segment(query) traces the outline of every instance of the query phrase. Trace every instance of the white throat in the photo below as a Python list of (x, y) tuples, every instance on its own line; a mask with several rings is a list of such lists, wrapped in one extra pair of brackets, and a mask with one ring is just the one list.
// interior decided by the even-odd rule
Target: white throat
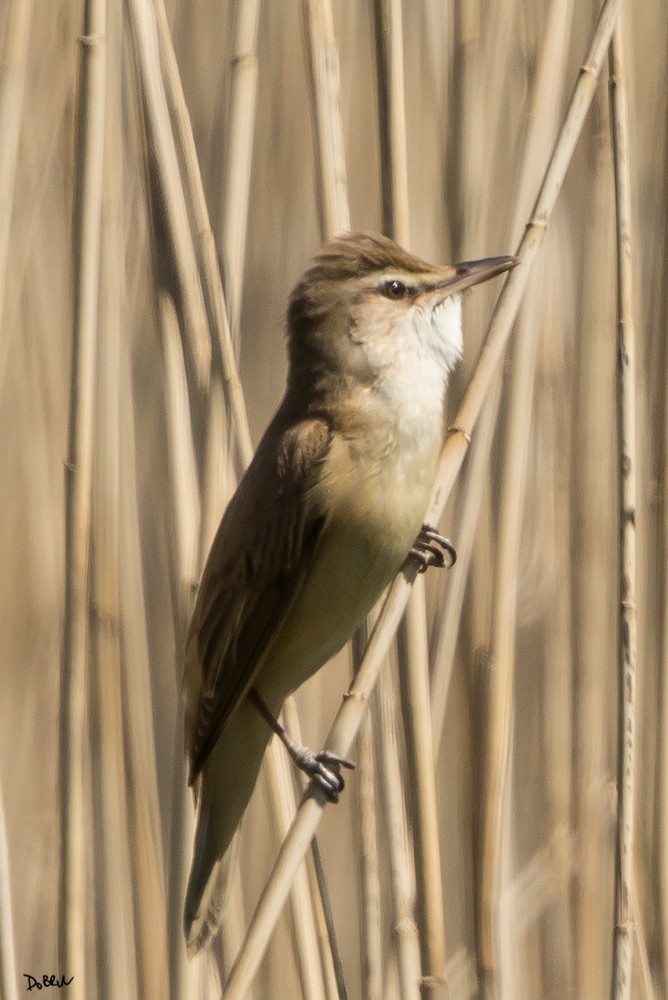
[(412, 436), (433, 431), (440, 432), (444, 396), (449, 374), (463, 353), (461, 296), (452, 296), (433, 307), (427, 302), (415, 306), (393, 332), (392, 351), (381, 366), (376, 387), (385, 397), (398, 416), (400, 425)]

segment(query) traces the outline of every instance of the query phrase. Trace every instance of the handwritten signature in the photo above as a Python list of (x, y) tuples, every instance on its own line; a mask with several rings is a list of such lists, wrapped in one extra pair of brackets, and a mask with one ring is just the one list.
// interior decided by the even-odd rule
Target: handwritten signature
[(61, 988), (70, 984), (73, 980), (73, 976), (68, 978), (64, 975), (59, 979), (54, 975), (43, 975), (41, 982), (36, 978), (28, 974), (22, 974), (28, 980), (27, 991), (30, 991), (35, 988), (40, 989), (51, 987)]

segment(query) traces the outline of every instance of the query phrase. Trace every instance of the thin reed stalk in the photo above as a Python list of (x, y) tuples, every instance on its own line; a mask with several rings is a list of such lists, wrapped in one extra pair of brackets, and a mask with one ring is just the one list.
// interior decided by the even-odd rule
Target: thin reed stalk
[[(172, 599), (176, 654), (175, 675), (177, 691), (181, 680), (181, 664), (197, 569), (200, 512), (186, 372), (177, 318), (171, 298), (165, 292), (159, 298), (166, 394), (167, 435), (169, 450), (170, 492), (173, 503)], [(183, 995), (193, 988), (194, 965), (187, 961), (182, 931), (181, 911), (185, 892), (185, 881), (192, 830), (187, 804), (188, 791), (185, 784), (185, 767), (181, 753), (182, 740), (179, 726), (175, 735), (176, 748), (173, 785), (169, 867), (172, 877), (169, 883), (168, 932), (170, 952), (170, 981), (178, 984)]]
[(232, 343), (238, 345), (241, 308), (253, 147), (254, 141), (259, 64), (257, 54), (257, 38), (260, 9), (260, 0), (246, 0), (237, 4), (235, 38), (230, 87), (229, 137), (223, 198), (223, 218), (221, 243)]
[(318, 209), (321, 232), (326, 239), (350, 228), (346, 166), (340, 106), (340, 69), (330, 0), (303, 0), (303, 9), (314, 133), (317, 172)]
[(415, 876), (410, 845), (399, 754), (399, 716), (396, 691), (396, 680), (387, 668), (381, 676), (377, 692), (378, 716), (379, 724), (376, 728), (378, 761), (390, 861), (390, 888), (392, 900), (392, 941), (397, 960), (400, 1000), (417, 1000), (420, 996), (420, 944), (418, 928), (415, 917)]
[[(607, 112), (598, 101), (594, 109), (589, 171), (591, 193), (584, 212), (581, 288), (609, 287), (612, 295), (592, 297), (583, 295), (577, 320), (583, 330), (595, 331), (595, 336), (574, 341), (576, 375), (571, 472), (574, 493), (580, 500), (573, 508), (573, 614), (575, 635), (572, 704), (573, 730), (573, 801), (572, 818), (578, 863), (572, 889), (576, 996), (603, 996), (609, 990), (611, 902), (614, 885), (614, 705), (614, 675), (610, 672), (617, 650), (616, 612), (618, 599), (614, 552), (617, 512), (611, 490), (601, 491), (600, 482), (614, 482), (616, 471), (614, 448), (614, 345), (609, 334), (614, 323), (613, 260), (607, 251), (613, 231), (603, 234), (605, 222), (612, 223), (611, 163)], [(602, 903), (608, 918), (603, 925)]]
[(142, 569), (135, 433), (135, 404), (131, 390), (130, 362), (127, 346), (124, 342), (121, 346), (120, 429), (124, 458), (120, 471), (120, 505), (123, 512), (119, 527), (120, 596), (121, 600), (123, 674), (122, 679), (127, 778), (128, 818), (131, 845), (130, 860), (135, 918), (138, 979), (138, 995), (147, 1000), (157, 1000), (166, 996), (168, 991), (167, 908), (163, 856), (164, 839), (160, 815), (155, 733), (153, 716), (149, 649)]
[[(2, 140), (0, 147), (0, 328), (5, 329), (3, 322), (6, 292), (14, 191), (17, 167), (27, 59), (34, 0), (11, 0), (5, 14), (6, 24), (5, 49), (0, 71), (0, 133)], [(2, 384), (10, 338), (5, 334), (0, 340), (0, 385)]]
[(499, 900), (502, 890), (502, 858), (504, 831), (503, 818), (508, 806), (508, 770), (511, 752), (514, 693), (516, 616), (519, 581), (519, 559), (524, 510), (522, 500), (525, 486), (538, 340), (536, 323), (524, 314), (513, 345), (512, 384), (509, 411), (505, 425), (506, 437), (503, 452), (499, 537), (487, 713), (482, 803), (483, 809), (480, 960), (486, 992), (490, 999), (498, 995), (498, 984), (505, 979), (500, 966), (504, 954), (499, 943)]
[[(433, 500), (427, 513), (427, 521), (438, 521), (466, 453), (472, 432), (501, 358), (520, 304), (530, 269), (542, 240), (594, 93), (598, 76), (619, 11), (619, 0), (606, 0), (601, 10), (584, 66), (581, 71), (547, 168), (527, 229), (518, 249), (520, 264), (506, 280), (481, 352), (450, 434), (442, 452)], [(253, 977), (285, 900), (294, 874), (320, 821), (326, 801), (323, 794), (313, 788), (304, 798), (263, 891), (249, 926), (245, 941), (226, 984), (226, 1000), (242, 997), (246, 985)], [(333, 752), (345, 755), (358, 732), (367, 702), (408, 599), (417, 568), (408, 566), (393, 581), (371, 636), (365, 657), (330, 730), (326, 745)]]
[(634, 901), (635, 867), (634, 835), (636, 790), (637, 694), (636, 518), (637, 502), (636, 357), (636, 335), (633, 305), (633, 256), (628, 117), (624, 71), (622, 28), (617, 23), (610, 50), (610, 90), (616, 213), (618, 364), (617, 396), (618, 400), (620, 575), (620, 615), (618, 699), (619, 703), (617, 840), (614, 943), (611, 1000), (629, 1000), (631, 995), (635, 920), (633, 906)]
[(372, 713), (367, 713), (362, 726), (358, 743), (359, 775), (357, 808), (359, 837), (361, 920), (361, 961), (362, 995), (369, 1000), (382, 1000), (382, 965), (380, 863), (378, 847), (378, 827), (375, 785), (376, 771), (373, 752), (374, 731)]
[[(356, 796), (354, 804), (356, 811), (355, 831), (358, 837), (357, 846), (357, 855), (359, 859), (360, 937), (360, 955), (362, 995), (370, 1000), (380, 1000), (383, 995), (383, 959), (379, 829), (380, 825), (379, 805), (376, 787), (376, 769), (374, 755), (376, 716), (373, 705), (371, 711), (366, 714), (358, 740), (359, 782), (355, 783)], [(354, 676), (363, 657), (374, 613), (354, 632), (351, 642), (351, 663)]]
[[(103, 227), (105, 240), (100, 279), (100, 335), (97, 356), (96, 455), (93, 488), (93, 537), (91, 565), (91, 719), (93, 818), (96, 883), (99, 889), (95, 899), (100, 979), (110, 1000), (121, 1000), (138, 995), (135, 916), (130, 859), (132, 849), (129, 836), (122, 678), (119, 537), (122, 518), (119, 489), (121, 454), (120, 430), (121, 328), (121, 298), (122, 224), (119, 214), (122, 208), (120, 162), (113, 158), (107, 165), (104, 180)], [(109, 66), (108, 137), (112, 135), (113, 107), (120, 90), (117, 70)], [(108, 37), (112, 50), (120, 35), (120, 11), (109, 11)]]
[(5, 1000), (17, 1000), (17, 971), (15, 953), (13, 928), (12, 895), (10, 883), (10, 876), (5, 811), (3, 797), (0, 793), (0, 995)]
[(184, 351), (193, 398), (208, 391), (211, 362), (211, 345), (207, 318), (174, 137), (170, 120), (162, 72), (155, 10), (149, 0), (127, 0), (125, 7), (135, 51), (150, 155), (153, 162), (178, 290)]
[[(122, 449), (119, 470), (119, 575), (122, 673), (121, 678), (125, 754), (127, 814), (130, 849), (128, 860), (134, 915), (136, 963), (138, 996), (148, 1000), (166, 997), (169, 980), (167, 898), (165, 880), (165, 846), (168, 842), (160, 811), (158, 755), (160, 720), (154, 717), (155, 694), (151, 676), (150, 623), (147, 617), (147, 599), (151, 564), (145, 562), (142, 546), (141, 441), (136, 439), (141, 422), (141, 401), (135, 393), (133, 342), (127, 332), (130, 327), (129, 318), (137, 308), (144, 283), (132, 266), (137, 236), (136, 221), (132, 214), (125, 216), (124, 248), (113, 256), (115, 280), (122, 284), (119, 322), (125, 335), (119, 338), (119, 435)], [(145, 188), (133, 172), (126, 171), (119, 181), (124, 197), (110, 193), (111, 203), (117, 196), (122, 205), (131, 205), (135, 198), (141, 216), (146, 210)], [(117, 148), (121, 145), (121, 131), (126, 123), (117, 112), (116, 120), (110, 122), (111, 143)], [(111, 180), (116, 173), (109, 169)]]
[(405, 94), (402, 5), (400, 0), (375, 0), (374, 8), (376, 39), (380, 149), (380, 164), (382, 199), (382, 221), (383, 231), (405, 247), (410, 245), (408, 186), (407, 143), (405, 112)]
[(445, 997), (446, 937), (441, 871), (440, 846), (434, 766), (429, 689), (429, 659), (424, 582), (419, 578), (414, 586), (398, 636), (399, 674), (406, 735), (407, 768), (410, 775), (409, 799), (412, 804), (411, 815), (415, 857), (417, 910), (421, 960), (421, 996), (427, 1000)]
[(82, 1000), (86, 995), (86, 943), (87, 939), (85, 861), (87, 856), (85, 830), (86, 788), (85, 758), (87, 734), (86, 706), (88, 678), (89, 555), (91, 527), (91, 503), (94, 441), (93, 436), (98, 304), (98, 286), (105, 116), (106, 66), (104, 38), (106, 19), (105, 0), (87, 0), (84, 7), (79, 86), (76, 184), (73, 231), (74, 241), (71, 384), (66, 477), (65, 592), (60, 701), (60, 783), (59, 957), (61, 965), (73, 979), (69, 989), (74, 1000)]
[(237, 447), (242, 468), (246, 467), (252, 459), (253, 448), (242, 387), (239, 379), (215, 244), (191, 123), (163, 0), (154, 0), (167, 103), (174, 123), (174, 143), (184, 171), (183, 196), (192, 214), (193, 220), (195, 250), (210, 330), (217, 350), (214, 360), (220, 366), (225, 398), (230, 414), (230, 423)]

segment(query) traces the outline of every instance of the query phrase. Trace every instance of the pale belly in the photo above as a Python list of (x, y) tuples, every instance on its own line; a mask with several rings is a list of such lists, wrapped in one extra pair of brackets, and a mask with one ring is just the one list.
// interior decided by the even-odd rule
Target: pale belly
[(432, 488), (436, 451), (410, 462), (409, 475), (389, 462), (386, 473), (351, 483), (348, 491), (340, 490), (336, 514), (323, 532), (313, 565), (256, 681), (256, 685), (269, 704), (277, 711), (287, 695), (298, 687), (343, 646), (374, 605), (403, 563), (423, 521)]

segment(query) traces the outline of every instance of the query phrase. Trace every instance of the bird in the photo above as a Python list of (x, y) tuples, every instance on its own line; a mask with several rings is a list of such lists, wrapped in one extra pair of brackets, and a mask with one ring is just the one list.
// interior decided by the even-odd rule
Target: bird
[(424, 524), (444, 436), (444, 401), (449, 375), (462, 353), (462, 292), (510, 269), (518, 262), (509, 255), (445, 266), (430, 265), (386, 236), (352, 231), (327, 241), (315, 255), (290, 295), (286, 320), (288, 370), (285, 394), (222, 518), (204, 567), (187, 636), (183, 685), (186, 753), (197, 810), (192, 864), (184, 901), (184, 936), (190, 956), (207, 946), (220, 924), (233, 857), (235, 837), (273, 732), (277, 732), (297, 762), (335, 802), (344, 784), (340, 769), (352, 763), (328, 753), (317, 754), (296, 743), (277, 721), (284, 700), (343, 647), (408, 558), (417, 559), (420, 570), (453, 562), (455, 549), (433, 526)]

